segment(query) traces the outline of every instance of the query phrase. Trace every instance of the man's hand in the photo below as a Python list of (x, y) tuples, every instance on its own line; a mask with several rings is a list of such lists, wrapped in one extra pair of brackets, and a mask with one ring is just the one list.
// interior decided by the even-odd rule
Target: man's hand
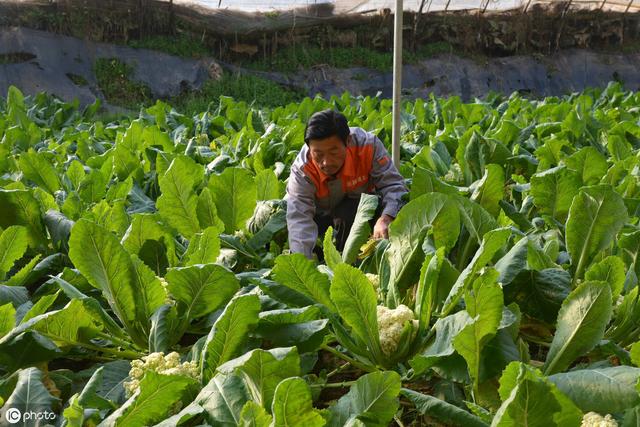
[(377, 240), (382, 239), (388, 239), (388, 228), (389, 224), (393, 221), (392, 217), (384, 213), (377, 221), (374, 227), (373, 234), (373, 238)]

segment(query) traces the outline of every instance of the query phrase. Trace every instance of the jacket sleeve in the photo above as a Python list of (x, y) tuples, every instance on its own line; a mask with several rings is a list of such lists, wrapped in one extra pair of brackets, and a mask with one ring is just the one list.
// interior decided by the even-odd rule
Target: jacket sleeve
[(402, 204), (401, 199), (404, 194), (408, 192), (403, 178), (393, 163), (388, 152), (379, 138), (375, 137), (373, 161), (371, 173), (371, 178), (377, 192), (382, 196), (383, 206), (382, 214), (386, 214), (395, 218)]
[(289, 245), (291, 253), (301, 253), (311, 260), (313, 252), (318, 234), (317, 225), (314, 220), (315, 210), (315, 188), (313, 184), (307, 180), (303, 173), (298, 168), (292, 168), (291, 172), (287, 185), (285, 199), (287, 203), (287, 215), (286, 213), (289, 241)]

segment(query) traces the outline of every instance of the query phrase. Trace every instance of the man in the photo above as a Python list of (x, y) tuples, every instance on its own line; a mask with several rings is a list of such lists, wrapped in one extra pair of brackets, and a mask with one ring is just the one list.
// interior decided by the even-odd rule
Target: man
[(314, 114), (308, 121), (305, 132), (305, 144), (292, 165), (285, 198), (287, 202), (287, 223), (291, 253), (302, 253), (308, 258), (312, 258), (317, 237), (322, 236), (330, 225), (334, 226), (337, 241), (336, 247), (342, 251), (354, 220), (361, 193), (378, 194), (381, 199), (373, 232), (374, 239), (388, 238), (388, 227), (396, 216), (401, 205), (401, 198), (407, 191), (403, 177), (399, 174), (382, 142), (374, 135), (359, 128), (350, 128), (344, 115), (331, 110), (325, 110)]

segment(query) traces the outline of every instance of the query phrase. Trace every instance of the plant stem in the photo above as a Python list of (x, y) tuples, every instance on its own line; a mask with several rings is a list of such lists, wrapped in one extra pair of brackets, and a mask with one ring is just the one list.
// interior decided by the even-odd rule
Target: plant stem
[(351, 387), (357, 381), (345, 381), (343, 382), (334, 383), (318, 384), (311, 384), (310, 387), (332, 388), (344, 388)]
[(346, 367), (351, 366), (351, 364), (350, 362), (346, 362), (327, 374), (327, 378), (329, 378), (334, 375), (339, 373), (345, 369)]
[(320, 348), (331, 353), (337, 357), (345, 361), (358, 368), (367, 372), (373, 372), (377, 370), (376, 368), (363, 364), (330, 346), (323, 344)]
[(132, 343), (123, 340), (114, 336), (108, 335), (102, 332), (98, 332), (100, 333), (97, 333), (97, 337), (107, 340), (118, 346), (129, 349), (134, 350)]

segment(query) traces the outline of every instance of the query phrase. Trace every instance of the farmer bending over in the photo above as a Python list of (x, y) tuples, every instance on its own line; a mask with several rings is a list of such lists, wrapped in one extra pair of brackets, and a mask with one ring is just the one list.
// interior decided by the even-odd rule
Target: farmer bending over
[(305, 132), (305, 145), (300, 151), (292, 166), (287, 186), (287, 223), (291, 253), (302, 253), (308, 258), (312, 258), (317, 237), (323, 235), (329, 226), (334, 226), (337, 249), (342, 251), (354, 220), (361, 193), (377, 194), (381, 200), (376, 213), (377, 220), (373, 229), (374, 239), (388, 238), (388, 226), (396, 216), (401, 205), (401, 198), (407, 191), (404, 180), (391, 160), (388, 152), (376, 136), (357, 127), (350, 128), (344, 115), (331, 110), (314, 113), (308, 121)]

